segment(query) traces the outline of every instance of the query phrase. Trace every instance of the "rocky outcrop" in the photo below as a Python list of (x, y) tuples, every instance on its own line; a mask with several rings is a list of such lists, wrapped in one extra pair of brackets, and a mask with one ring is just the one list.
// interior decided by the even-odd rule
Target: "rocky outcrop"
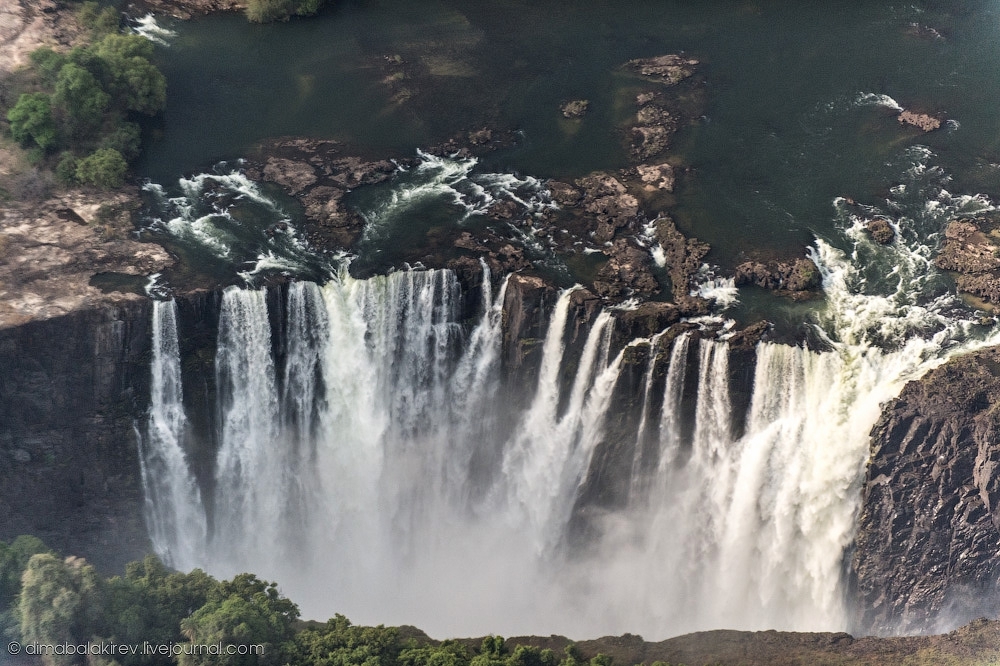
[(72, 311), (67, 314), (0, 330), (0, 541), (25, 533), (36, 534), (51, 547), (83, 555), (106, 571), (120, 572), (125, 562), (143, 557), (150, 550), (142, 515), (143, 498), (134, 425), (149, 405), (150, 301), (142, 299)]
[(821, 285), (821, 276), (818, 268), (812, 260), (807, 258), (800, 258), (793, 261), (748, 261), (737, 266), (735, 272), (735, 286), (753, 285), (797, 297), (808, 296)]
[[(158, 244), (134, 241), (132, 215), (139, 205), (137, 193), (129, 190), (111, 194), (74, 190), (37, 202), (15, 202), (0, 206), (0, 328), (104, 306), (145, 300), (141, 293), (147, 275), (164, 270), (174, 263), (174, 259)], [(123, 286), (119, 289), (104, 291), (94, 284), (95, 277), (115, 275)]]
[(75, 8), (64, 5), (56, 0), (5, 0), (0, 6), (0, 79), (10, 72), (29, 63), (29, 54), (44, 45), (59, 50), (67, 49), (82, 34), (82, 28), (77, 20)]
[(918, 381), (908, 383), (897, 399), (888, 404), (872, 432), (872, 450), (863, 491), (863, 501), (853, 558), (855, 625), (861, 631), (879, 633), (924, 633), (944, 625), (954, 626), (972, 618), (1000, 613), (1000, 560), (996, 557), (1000, 544), (1000, 416), (1000, 350), (988, 349), (954, 359)]
[(913, 126), (925, 132), (929, 132), (940, 128), (942, 123), (940, 119), (928, 114), (915, 112), (907, 110), (904, 110), (896, 117), (901, 124)]
[(1000, 303), (1000, 244), (996, 242), (998, 222), (995, 218), (987, 215), (978, 218), (953, 220), (945, 229), (945, 240), (934, 263), (940, 269), (954, 272), (956, 285), (959, 291), (973, 295), (993, 304)]
[(882, 245), (889, 245), (895, 238), (895, 231), (889, 222), (884, 218), (874, 218), (866, 221), (865, 226), (866, 231), (872, 236), (873, 240)]
[(665, 267), (671, 280), (673, 297), (676, 302), (681, 303), (692, 297), (689, 296), (692, 286), (692, 278), (701, 266), (703, 259), (710, 249), (707, 244), (696, 239), (686, 237), (677, 228), (672, 218), (663, 214), (654, 222), (656, 237), (664, 252)]
[(635, 295), (648, 296), (658, 293), (660, 289), (658, 282), (652, 273), (652, 261), (649, 251), (636, 245), (634, 241), (622, 238), (615, 241), (604, 253), (610, 258), (600, 270), (594, 282), (594, 288), (598, 295), (607, 298), (616, 298)]
[(584, 192), (579, 205), (597, 222), (591, 236), (598, 243), (610, 242), (619, 230), (625, 228), (634, 222), (639, 212), (639, 203), (635, 196), (627, 192), (627, 188), (616, 178), (610, 174), (598, 172), (577, 180), (576, 185)]
[(296, 138), (274, 140), (260, 147), (257, 162), (246, 169), (250, 178), (276, 183), (301, 202), (308, 222), (307, 237), (319, 248), (334, 250), (349, 248), (356, 242), (364, 227), (364, 219), (358, 214), (344, 205), (343, 198), (351, 189), (364, 185), (376, 184), (387, 180), (396, 169), (396, 165), (387, 160), (366, 161), (358, 157), (344, 154), (342, 145), (335, 141)]
[(645, 79), (668, 86), (672, 86), (693, 75), (699, 61), (692, 58), (686, 58), (677, 54), (668, 54), (650, 58), (629, 60), (625, 66), (626, 70), (633, 72)]
[(587, 113), (589, 106), (589, 100), (572, 100), (561, 104), (560, 109), (563, 116), (570, 119), (582, 118)]
[(247, 0), (135, 0), (134, 4), (139, 10), (165, 15), (184, 20), (207, 14), (228, 11), (244, 11), (248, 4)]

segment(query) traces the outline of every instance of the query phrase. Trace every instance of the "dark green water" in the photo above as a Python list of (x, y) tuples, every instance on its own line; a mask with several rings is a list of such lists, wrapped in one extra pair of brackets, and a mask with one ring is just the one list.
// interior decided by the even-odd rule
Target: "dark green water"
[[(996, 2), (920, 3), (669, 1), (602, 2), (414, 2), (383, 0), (376, 2), (339, 2), (316, 18), (266, 26), (251, 25), (240, 15), (218, 15), (169, 26), (179, 34), (157, 55), (169, 81), (169, 101), (163, 124), (139, 168), (143, 175), (161, 183), (243, 153), (255, 142), (269, 136), (297, 134), (337, 138), (374, 154), (407, 154), (461, 130), (497, 123), (522, 130), (521, 146), (494, 158), (489, 166), (544, 177), (567, 177), (626, 164), (618, 129), (633, 111), (634, 85), (617, 68), (628, 59), (682, 51), (701, 60), (708, 95), (705, 116), (678, 136), (674, 149), (694, 171), (679, 194), (678, 220), (682, 229), (711, 243), (715, 262), (737, 261), (751, 247), (799, 254), (818, 236), (842, 246), (831, 201), (839, 195), (878, 205), (911, 165), (905, 150), (918, 142), (934, 151), (928, 163), (942, 167), (958, 193), (1000, 191), (1000, 126), (995, 115), (1000, 99), (1000, 9)], [(944, 114), (958, 123), (928, 135), (901, 126), (887, 108), (855, 102), (864, 93), (888, 95), (904, 107)], [(566, 122), (557, 111), (561, 100), (591, 99), (591, 111), (581, 123)], [(388, 85), (386, 55), (399, 55), (419, 76)], [(404, 102), (393, 101), (401, 86), (413, 94)]]

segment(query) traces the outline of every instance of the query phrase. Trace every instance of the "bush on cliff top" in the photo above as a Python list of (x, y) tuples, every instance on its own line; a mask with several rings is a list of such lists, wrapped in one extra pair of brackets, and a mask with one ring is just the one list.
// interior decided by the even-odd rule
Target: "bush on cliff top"
[(325, 0), (249, 0), (246, 13), (249, 20), (259, 23), (266, 23), (280, 20), (286, 21), (293, 16), (306, 16), (314, 14), (321, 8)]
[(65, 184), (77, 182), (105, 187), (121, 186), (127, 171), (127, 163), (139, 155), (140, 131), (136, 119), (161, 113), (166, 103), (166, 79), (152, 63), (153, 45), (144, 37), (110, 32), (107, 23), (111, 14), (105, 11), (94, 29), (95, 41), (62, 54), (44, 46), (31, 54), (36, 90), (23, 93), (6, 115), (13, 138), (27, 148), (41, 161), (56, 169), (59, 180)]

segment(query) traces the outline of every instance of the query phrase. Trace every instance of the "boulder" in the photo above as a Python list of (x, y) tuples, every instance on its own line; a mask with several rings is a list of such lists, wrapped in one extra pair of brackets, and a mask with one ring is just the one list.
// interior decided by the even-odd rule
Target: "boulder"
[(876, 242), (882, 245), (889, 245), (895, 238), (895, 232), (893, 228), (887, 220), (883, 218), (874, 218), (866, 222), (866, 230)]
[(589, 105), (589, 100), (571, 100), (561, 105), (560, 109), (564, 117), (572, 119), (582, 118), (587, 113)]
[(821, 285), (821, 277), (818, 268), (812, 260), (807, 258), (800, 258), (793, 261), (771, 261), (767, 262), (753, 261), (744, 262), (735, 268), (735, 286), (753, 285), (780, 292), (803, 292), (818, 289)]

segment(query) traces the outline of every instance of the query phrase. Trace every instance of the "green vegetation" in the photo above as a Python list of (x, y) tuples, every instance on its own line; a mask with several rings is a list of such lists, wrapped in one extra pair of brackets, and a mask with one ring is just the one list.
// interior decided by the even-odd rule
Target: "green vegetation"
[(246, 12), (247, 17), (253, 22), (264, 23), (280, 20), (286, 21), (293, 16), (306, 16), (314, 14), (323, 6), (325, 0), (249, 0)]
[(91, 41), (63, 53), (44, 46), (31, 54), (31, 69), (19, 75), (17, 86), (21, 92), (5, 114), (12, 138), (28, 150), (29, 160), (54, 171), (57, 179), (66, 186), (77, 183), (109, 188), (122, 186), (128, 169), (128, 162), (138, 157), (140, 144), (139, 119), (160, 113), (166, 105), (166, 79), (152, 62), (153, 44), (139, 35), (119, 34), (119, 15), (112, 7), (100, 8), (96, 2), (85, 2), (79, 11), (81, 23), (90, 29)]
[[(674, 659), (669, 662), (650, 659), (652, 653), (683, 655), (687, 666), (734, 664), (814, 664), (818, 666), (895, 666), (1000, 664), (1000, 621), (978, 620), (945, 636), (846, 639), (808, 641), (809, 634), (713, 632), (694, 634), (658, 644), (636, 642), (637, 637), (606, 638), (584, 644), (589, 650), (587, 657), (577, 645), (559, 637), (532, 639), (560, 651), (489, 636), (477, 641), (470, 639), (435, 641), (413, 627), (356, 626), (339, 613), (325, 623), (300, 621), (298, 606), (281, 594), (276, 584), (245, 573), (220, 582), (198, 569), (188, 573), (172, 572), (153, 556), (128, 564), (123, 576), (104, 578), (81, 558), (57, 556), (35, 537), (20, 536), (8, 544), (0, 543), (0, 632), (5, 641), (59, 645), (173, 646), (167, 651), (88, 657), (87, 666), (613, 666), (641, 661), (652, 666), (683, 666)], [(76, 666), (85, 662), (74, 655), (44, 655), (44, 666)]]
[[(561, 661), (551, 650), (522, 645), (508, 646), (501, 636), (486, 636), (477, 650), (470, 641), (434, 641), (410, 627), (408, 637), (398, 628), (353, 626), (345, 616), (337, 615), (325, 623), (299, 621), (299, 607), (279, 593), (277, 585), (245, 573), (226, 581), (217, 581), (200, 570), (184, 573), (170, 571), (154, 556), (127, 565), (125, 575), (103, 579), (84, 559), (58, 557), (36, 538), (20, 536), (8, 545), (0, 541), (0, 617), (7, 618), (2, 628), (8, 640), (46, 644), (176, 645), (178, 654), (118, 654), (112, 660), (90, 659), (93, 666), (580, 666), (587, 664), (570, 645)], [(75, 656), (46, 655), (43, 659), (46, 666), (68, 666), (78, 662)], [(256, 649), (233, 649), (234, 654), (217, 654), (203, 648), (221, 645)], [(589, 666), (613, 666), (609, 658), (600, 654), (589, 661)]]

